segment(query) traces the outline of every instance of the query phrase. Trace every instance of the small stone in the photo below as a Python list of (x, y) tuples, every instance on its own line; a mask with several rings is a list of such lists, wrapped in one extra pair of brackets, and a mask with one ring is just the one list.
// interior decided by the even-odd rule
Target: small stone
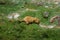
[(44, 19), (45, 18), (48, 18), (49, 14), (50, 13), (45, 11), (43, 14)]
[(45, 6), (45, 8), (49, 8), (49, 6)]

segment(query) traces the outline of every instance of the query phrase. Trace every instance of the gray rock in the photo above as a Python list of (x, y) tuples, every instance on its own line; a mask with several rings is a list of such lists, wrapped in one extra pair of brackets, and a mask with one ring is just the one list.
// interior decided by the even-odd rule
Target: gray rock
[(45, 18), (48, 18), (49, 14), (50, 13), (45, 11), (43, 14), (44, 19)]

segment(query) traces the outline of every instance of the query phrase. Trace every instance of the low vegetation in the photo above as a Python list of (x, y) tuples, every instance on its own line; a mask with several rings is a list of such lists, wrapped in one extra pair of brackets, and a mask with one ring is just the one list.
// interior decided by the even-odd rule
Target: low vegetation
[[(8, 4), (10, 5), (6, 4), (7, 5), (3, 4), (5, 5), (0, 4), (0, 40), (60, 40), (60, 31), (59, 33), (60, 29), (60, 28), (56, 28), (59, 27), (57, 25), (58, 23), (56, 20), (54, 23), (50, 23), (50, 19), (55, 16), (58, 15), (60, 15), (60, 5), (59, 7), (60, 4), (53, 4), (55, 3), (51, 4), (53, 3), (49, 4), (45, 4), (47, 3), (40, 5), (39, 6), (34, 3), (29, 2), (31, 1), (25, 0), (27, 1), (22, 1), (16, 5)], [(30, 16), (38, 18), (40, 20), (40, 24), (49, 25), (55, 25), (58, 27), (54, 28), (50, 29), (51, 28), (44, 28), (37, 24), (33, 23), (28, 25), (24, 22), (19, 22), (18, 20), (20, 20), (21, 20), (25, 17), (27, 16)], [(13, 14), (11, 13), (19, 13), (20, 16), (17, 18), (19, 19), (17, 20), (13, 18), (11, 19), (9, 19), (8, 16), (9, 14)], [(11, 18), (11, 16), (9, 17)], [(28, 3), (25, 3), (26, 2)], [(47, 15), (47, 16), (46, 17), (46, 15)]]

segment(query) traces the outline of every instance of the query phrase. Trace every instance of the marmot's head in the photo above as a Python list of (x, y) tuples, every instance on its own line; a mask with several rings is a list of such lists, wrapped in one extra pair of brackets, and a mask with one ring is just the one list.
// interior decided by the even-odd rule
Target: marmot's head
[(38, 24), (40, 23), (40, 20), (38, 18), (34, 18), (34, 22)]

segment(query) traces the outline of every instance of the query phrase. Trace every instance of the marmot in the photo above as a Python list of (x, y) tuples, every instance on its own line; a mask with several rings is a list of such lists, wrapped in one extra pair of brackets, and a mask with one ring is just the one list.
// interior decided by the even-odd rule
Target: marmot
[(39, 24), (40, 22), (40, 20), (38, 18), (29, 16), (25, 16), (27, 17), (24, 17), (22, 21), (23, 21), (27, 24), (31, 23), (35, 23)]

